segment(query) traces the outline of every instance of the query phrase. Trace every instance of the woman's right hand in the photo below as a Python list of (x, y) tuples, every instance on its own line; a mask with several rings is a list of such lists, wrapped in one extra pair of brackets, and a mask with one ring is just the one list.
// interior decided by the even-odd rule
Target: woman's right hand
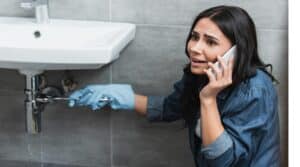
[[(87, 106), (91, 108), (92, 110), (96, 110), (99, 109), (108, 104), (112, 109), (134, 110), (135, 106), (135, 96), (131, 86), (126, 84), (108, 84), (106, 85), (89, 85), (82, 89), (76, 91), (72, 93), (69, 97), (69, 105), (70, 107), (79, 106)], [(104, 98), (108, 98), (109, 100), (102, 101), (100, 100)]]
[(208, 64), (209, 66), (212, 70), (208, 70), (206, 69), (204, 70), (209, 79), (209, 83), (201, 90), (199, 94), (199, 98), (203, 101), (207, 99), (216, 99), (218, 93), (227, 87), (232, 84), (232, 77), (233, 71), (234, 59), (232, 58), (231, 57), (227, 63), (222, 57), (218, 56), (218, 60), (221, 66), (221, 70), (220, 68), (215, 66), (211, 63)]

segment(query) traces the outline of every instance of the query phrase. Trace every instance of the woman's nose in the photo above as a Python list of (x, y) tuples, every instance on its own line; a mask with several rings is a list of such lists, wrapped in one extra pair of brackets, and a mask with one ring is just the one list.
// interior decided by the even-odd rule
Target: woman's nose
[(191, 48), (191, 49), (193, 52), (202, 53), (203, 49), (203, 45), (204, 46), (202, 42), (200, 41), (196, 42)]

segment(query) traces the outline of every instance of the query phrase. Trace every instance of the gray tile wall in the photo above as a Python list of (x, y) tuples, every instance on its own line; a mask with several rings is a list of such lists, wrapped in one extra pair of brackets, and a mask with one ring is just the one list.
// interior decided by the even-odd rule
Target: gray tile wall
[[(279, 0), (238, 0), (234, 1), (230, 0), (144, 0), (50, 0), (50, 16), (54, 18), (111, 21), (131, 22), (137, 25), (136, 39), (122, 52), (118, 60), (98, 70), (83, 70), (71, 71), (80, 85), (103, 83), (127, 83), (132, 84), (136, 92), (149, 95), (167, 95), (172, 89), (171, 85), (182, 76), (182, 68), (187, 61), (184, 54), (184, 42), (190, 25), (193, 19), (198, 12), (209, 7), (222, 4), (241, 6), (246, 9), (253, 18), (257, 26), (260, 54), (266, 62), (273, 64), (275, 76), (279, 79), (281, 84), (277, 86), (279, 92), (282, 154), (282, 166), (287, 166), (288, 133), (287, 118), (288, 114), (287, 105), (287, 78), (288, 40), (287, 1)], [(47, 107), (43, 114), (43, 122), (42, 133), (35, 136), (27, 135), (24, 131), (23, 91), (25, 82), (23, 77), (17, 71), (1, 69), (0, 74), (0, 146), (0, 164), (10, 166), (20, 166), (25, 164), (29, 166), (112, 166), (116, 167), (165, 166), (181, 167), (186, 166), (194, 166), (189, 149), (186, 130), (182, 129), (182, 121), (169, 124), (150, 124), (145, 119), (130, 112), (90, 112), (85, 108), (70, 109), (63, 103), (55, 104)], [(33, 12), (18, 8), (20, 0), (0, 0), (0, 16), (12, 16), (33, 17)], [(49, 84), (57, 85), (63, 77), (63, 71), (45, 71)]]

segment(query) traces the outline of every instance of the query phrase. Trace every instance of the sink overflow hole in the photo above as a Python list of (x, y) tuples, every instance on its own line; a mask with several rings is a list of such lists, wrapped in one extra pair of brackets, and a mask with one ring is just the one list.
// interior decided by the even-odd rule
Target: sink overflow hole
[(40, 38), (41, 34), (40, 31), (35, 31), (34, 34), (35, 39), (36, 38)]

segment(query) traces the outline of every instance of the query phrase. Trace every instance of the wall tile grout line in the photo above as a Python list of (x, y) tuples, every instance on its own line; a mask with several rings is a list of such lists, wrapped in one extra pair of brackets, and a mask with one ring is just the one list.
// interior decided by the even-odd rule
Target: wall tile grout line
[[(138, 23), (127, 21), (129, 23), (135, 24), (136, 26), (149, 27), (153, 27), (170, 28), (190, 28), (190, 25), (181, 25), (177, 24), (179, 25), (173, 24), (154, 24), (148, 23), (150, 24), (144, 23)], [(260, 27), (256, 27), (257, 30), (268, 31), (286, 31), (289, 29), (285, 28), (270, 28)], [(111, 17), (110, 15), (110, 21), (113, 21)]]
[[(109, 117), (110, 121), (110, 166), (113, 167), (114, 167), (113, 156), (114, 155), (113, 150), (113, 127), (112, 112), (110, 112), (110, 119)], [(111, 1), (113, 0), (109, 0), (109, 22), (112, 22), (112, 3)], [(110, 66), (109, 82), (112, 83), (113, 67), (113, 65)]]
[(111, 1), (113, 0), (109, 0), (109, 21), (112, 22), (112, 2)]
[(131, 23), (136, 25), (136, 26), (155, 27), (170, 28), (190, 28), (190, 26), (188, 25), (176, 25), (168, 24), (162, 25), (158, 24), (154, 24), (140, 23), (135, 23), (133, 22)]
[(113, 158), (113, 125), (112, 116), (112, 112), (110, 112), (110, 161), (111, 167), (114, 167)]

